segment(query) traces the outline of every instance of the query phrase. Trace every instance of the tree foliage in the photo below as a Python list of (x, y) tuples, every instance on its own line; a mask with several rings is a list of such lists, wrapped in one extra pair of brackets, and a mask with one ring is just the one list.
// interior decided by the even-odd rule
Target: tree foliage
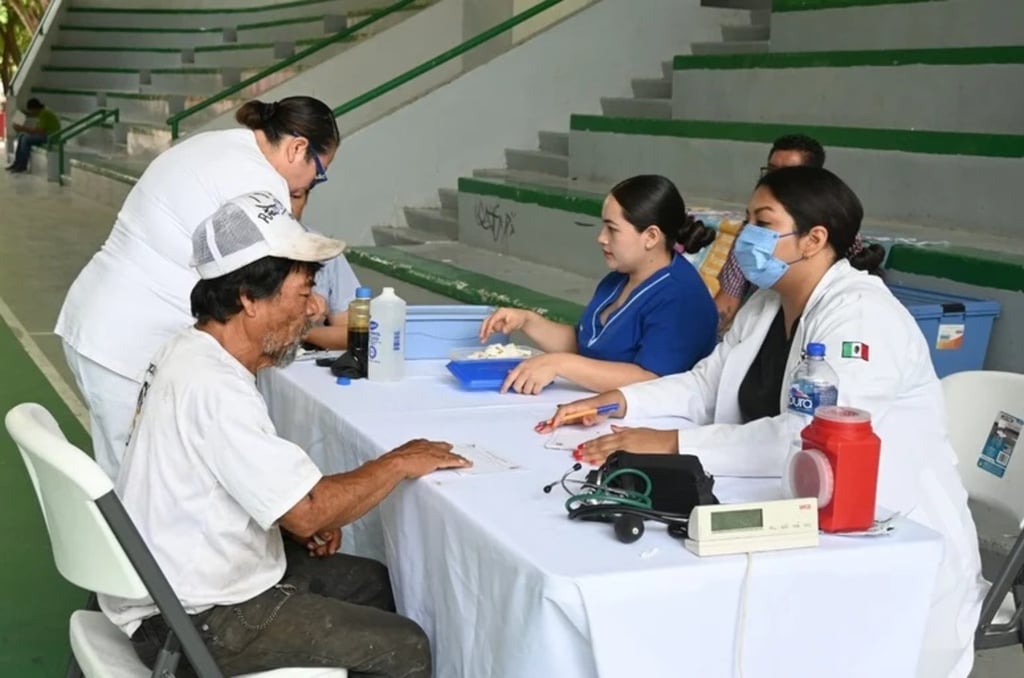
[(38, 26), (49, 3), (49, 0), (0, 0), (0, 61), (0, 80), (4, 91), (9, 91), (10, 84), (25, 52)]

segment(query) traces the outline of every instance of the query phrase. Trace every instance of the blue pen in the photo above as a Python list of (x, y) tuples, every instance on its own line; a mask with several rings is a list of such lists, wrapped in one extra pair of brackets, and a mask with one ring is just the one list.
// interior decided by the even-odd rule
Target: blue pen
[(590, 416), (597, 416), (610, 414), (618, 410), (619, 406), (616, 404), (608, 404), (596, 408), (568, 414), (562, 422), (578, 419)]

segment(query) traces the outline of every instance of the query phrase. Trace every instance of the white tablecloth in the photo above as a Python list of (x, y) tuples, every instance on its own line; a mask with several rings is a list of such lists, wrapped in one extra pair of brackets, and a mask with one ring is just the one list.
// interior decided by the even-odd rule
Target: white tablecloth
[[(566, 388), (551, 388), (539, 397), (459, 392), (439, 362), (410, 363), (414, 376), (400, 383), (336, 385), (326, 369), (303, 363), (260, 378), (279, 432), (305, 447), (326, 473), (350, 469), (415, 436), (475, 444), (522, 466), (521, 470), (465, 477), (449, 470), (400, 486), (381, 507), (345, 531), (345, 550), (386, 560), (391, 570), (400, 611), (419, 622), (431, 638), (437, 678), (521, 677), (593, 677), (730, 676), (759, 677), (913, 676), (942, 545), (936, 534), (904, 519), (895, 534), (883, 538), (823, 537), (819, 548), (752, 555), (743, 615), (740, 608), (747, 556), (697, 558), (654, 522), (640, 541), (626, 546), (616, 540), (608, 524), (568, 522), (561, 488), (543, 494), (541, 486), (558, 479), (573, 462), (569, 454), (545, 449), (532, 424), (551, 413), (554, 405), (581, 395)], [(778, 481), (717, 478), (715, 492), (723, 502), (779, 497)]]

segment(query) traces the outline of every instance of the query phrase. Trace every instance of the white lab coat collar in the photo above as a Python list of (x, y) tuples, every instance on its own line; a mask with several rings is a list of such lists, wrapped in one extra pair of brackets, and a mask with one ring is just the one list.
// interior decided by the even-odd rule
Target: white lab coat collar
[[(735, 342), (732, 359), (724, 363), (721, 378), (722, 388), (718, 389), (716, 401), (716, 423), (741, 424), (742, 420), (736, 393), (754, 359), (761, 347), (781, 305), (781, 296), (771, 288), (757, 291), (740, 311), (732, 327), (723, 340)], [(814, 314), (820, 302), (833, 287), (842, 286), (854, 270), (846, 259), (842, 259), (828, 269), (811, 294), (798, 322), (786, 366), (787, 379), (801, 359), (804, 348), (809, 340), (805, 335), (804, 319)], [(780, 408), (784, 412), (788, 404), (786, 388), (780, 394)]]

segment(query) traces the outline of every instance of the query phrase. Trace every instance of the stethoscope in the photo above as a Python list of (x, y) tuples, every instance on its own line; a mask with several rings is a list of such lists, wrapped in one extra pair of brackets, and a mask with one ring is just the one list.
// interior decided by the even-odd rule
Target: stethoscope
[[(652, 481), (646, 473), (637, 469), (617, 469), (605, 475), (600, 468), (594, 481), (569, 478), (571, 474), (581, 470), (582, 464), (576, 463), (560, 479), (543, 487), (544, 493), (550, 493), (556, 485), (561, 485), (569, 496), (565, 503), (569, 519), (574, 519), (613, 522), (617, 538), (624, 543), (632, 543), (644, 535), (644, 520), (653, 520), (667, 524), (671, 535), (680, 538), (686, 537), (687, 516), (660, 512), (653, 509), (651, 497)], [(633, 475), (642, 481), (643, 489), (639, 491), (610, 487), (613, 480)], [(576, 484), (584, 492), (573, 492), (568, 484)]]

